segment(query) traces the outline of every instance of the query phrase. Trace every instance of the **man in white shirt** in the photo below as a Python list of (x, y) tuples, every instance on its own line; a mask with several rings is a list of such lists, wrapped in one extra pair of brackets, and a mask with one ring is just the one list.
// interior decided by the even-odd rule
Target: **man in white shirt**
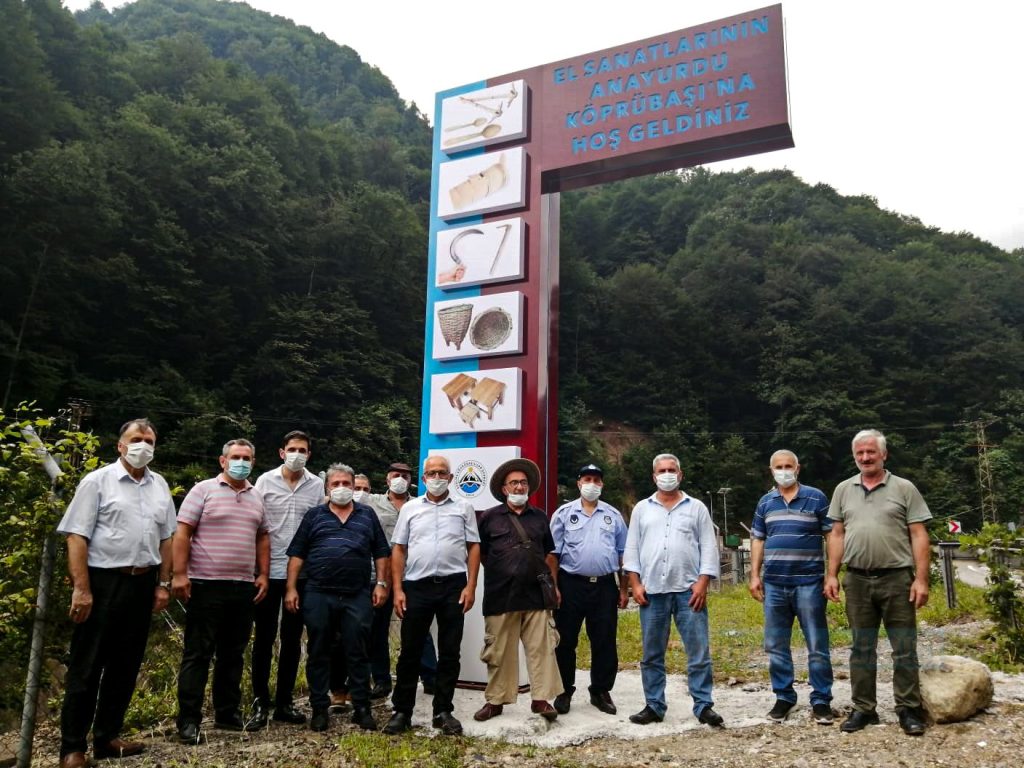
[(57, 529), (67, 535), (68, 565), (73, 587), (70, 617), (76, 626), (72, 637), (61, 718), (60, 768), (82, 768), (90, 763), (85, 753), (91, 726), (95, 759), (126, 757), (144, 752), (143, 744), (123, 741), (119, 736), (146, 648), (151, 614), (165, 610), (170, 596), (171, 539), (176, 526), (174, 505), (166, 480), (146, 467), (152, 459), (157, 436), (154, 426), (146, 419), (137, 419), (122, 425), (117, 446), (119, 460), (85, 475)]
[(629, 573), (633, 597), (639, 605), (643, 650), (641, 670), (646, 706), (629, 718), (632, 722), (643, 725), (663, 720), (667, 709), (665, 656), (671, 625), (674, 621), (685, 648), (688, 664), (688, 686), (693, 702), (693, 713), (701, 723), (716, 727), (723, 726), (723, 719), (712, 707), (712, 668), (706, 600), (710, 580), (719, 576), (719, 556), (713, 523), (705, 505), (679, 489), (683, 475), (678, 458), (671, 454), (660, 454), (653, 460), (653, 477), (658, 490), (651, 496), (638, 502), (631, 514), (622, 568)]
[[(322, 481), (306, 468), (311, 452), (311, 437), (306, 433), (295, 429), (284, 436), (279, 454), (283, 462), (281, 466), (260, 476), (255, 483), (256, 492), (262, 495), (270, 542), (270, 570), (267, 596), (255, 607), (251, 678), (255, 701), (247, 728), (258, 729), (267, 726), (271, 701), (269, 683), (274, 644), (280, 627), (280, 637), (273, 720), (302, 725), (306, 717), (294, 707), (292, 696), (300, 659), (303, 624), (301, 615), (282, 610), (287, 580), (287, 548), (306, 512), (323, 502), (324, 488)], [(300, 594), (304, 585), (304, 579), (299, 580)]]

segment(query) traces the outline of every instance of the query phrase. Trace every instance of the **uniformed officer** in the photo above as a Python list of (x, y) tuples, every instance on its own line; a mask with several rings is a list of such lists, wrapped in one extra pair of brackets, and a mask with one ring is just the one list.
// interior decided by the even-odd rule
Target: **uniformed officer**
[(627, 534), (627, 527), (619, 511), (605, 502), (599, 500), (603, 486), (603, 471), (592, 463), (579, 468), (577, 483), (581, 497), (561, 506), (550, 520), (555, 555), (559, 562), (558, 583), (561, 594), (561, 606), (555, 613), (556, 627), (560, 636), (556, 657), (564, 689), (554, 702), (555, 709), (561, 714), (568, 713), (575, 688), (576, 651), (580, 629), (585, 621), (592, 654), (590, 700), (595, 707), (608, 714), (616, 714), (616, 708), (610, 696), (615, 681), (618, 664), (616, 640), (617, 626), (617, 609), (625, 608), (628, 602), (628, 582), (620, 572)]

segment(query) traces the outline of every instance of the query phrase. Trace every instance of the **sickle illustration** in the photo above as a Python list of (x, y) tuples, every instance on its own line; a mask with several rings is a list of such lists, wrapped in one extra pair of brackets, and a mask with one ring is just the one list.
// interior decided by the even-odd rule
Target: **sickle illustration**
[(461, 239), (472, 234), (482, 235), (485, 233), (481, 230), (476, 228), (472, 228), (463, 231), (454, 237), (450, 245), (450, 256), (453, 262), (459, 266), (463, 266), (463, 262), (456, 252), (456, 246)]

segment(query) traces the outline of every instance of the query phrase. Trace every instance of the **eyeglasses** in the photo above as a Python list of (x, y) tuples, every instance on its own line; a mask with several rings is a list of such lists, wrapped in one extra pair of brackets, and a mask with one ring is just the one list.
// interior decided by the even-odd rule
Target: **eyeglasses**
[(431, 471), (426, 471), (423, 473), (425, 478), (445, 478), (449, 474), (447, 470), (433, 470)]
[(528, 480), (511, 480), (506, 483), (507, 486), (514, 488), (528, 488)]

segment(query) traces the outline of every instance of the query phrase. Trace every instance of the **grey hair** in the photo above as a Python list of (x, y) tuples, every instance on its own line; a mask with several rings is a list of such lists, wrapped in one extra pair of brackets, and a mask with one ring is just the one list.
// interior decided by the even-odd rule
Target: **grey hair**
[(796, 454), (792, 451), (788, 449), (779, 449), (772, 454), (770, 458), (769, 467), (773, 464), (776, 457), (782, 455), (787, 455), (791, 457), (798, 466), (799, 464), (799, 460)]
[(423, 462), (422, 471), (426, 472), (426, 464), (428, 460), (434, 459), (438, 459), (444, 462), (447, 470), (448, 474), (451, 474), (451, 467), (449, 459), (446, 456), (438, 454), (432, 454), (427, 457)]
[(147, 418), (138, 418), (126, 422), (122, 425), (118, 434), (118, 438), (123, 437), (126, 432), (134, 426), (139, 428), (140, 432), (152, 431), (156, 437), (157, 435), (157, 431), (153, 423)]
[(226, 457), (229, 453), (232, 446), (237, 445), (245, 446), (251, 449), (253, 457), (255, 456), (255, 447), (252, 442), (244, 438), (238, 438), (227, 441), (222, 448), (222, 455)]
[(675, 455), (668, 453), (657, 454), (652, 463), (652, 470), (655, 470), (658, 462), (664, 460), (671, 459), (676, 465), (677, 469), (681, 470), (681, 464), (679, 460)]
[(886, 454), (887, 450), (887, 441), (885, 436), (881, 431), (874, 429), (866, 429), (858, 432), (854, 437), (851, 444), (852, 449), (856, 450), (857, 443), (866, 439), (875, 439), (881, 452)]
[(354, 483), (355, 473), (352, 467), (346, 464), (340, 462), (331, 464), (326, 471), (325, 480), (324, 478), (325, 484), (329, 483), (332, 476), (336, 474), (348, 474)]
[(370, 483), (369, 479), (367, 475), (363, 473), (358, 473), (353, 476), (353, 482), (357, 479), (362, 479), (366, 480), (368, 484)]

